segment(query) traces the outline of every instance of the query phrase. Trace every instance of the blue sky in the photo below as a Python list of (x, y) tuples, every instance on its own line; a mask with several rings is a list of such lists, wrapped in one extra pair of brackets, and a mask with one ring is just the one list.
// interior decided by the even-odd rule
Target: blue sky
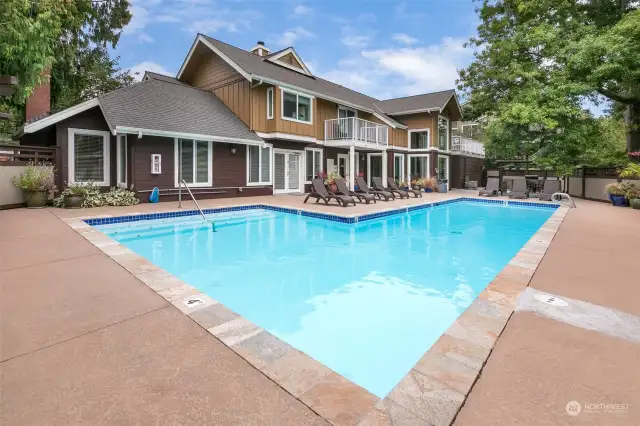
[(467, 65), (472, 59), (471, 52), (461, 46), (475, 31), (477, 21), (472, 0), (420, 0), (390, 1), (384, 0), (300, 1), (278, 0), (249, 1), (241, 0), (131, 0), (133, 17), (130, 23), (124, 30), (115, 54), (120, 56), (120, 66), (137, 71), (151, 70), (175, 76), (197, 33), (202, 33), (239, 47), (249, 49), (262, 39), (272, 51), (292, 45), (314, 74), (380, 99), (430, 92), (454, 87), (458, 69)]

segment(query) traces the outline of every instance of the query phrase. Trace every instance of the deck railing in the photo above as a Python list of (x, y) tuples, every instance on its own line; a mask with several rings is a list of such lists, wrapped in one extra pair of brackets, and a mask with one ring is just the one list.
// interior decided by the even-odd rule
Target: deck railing
[(475, 140), (459, 136), (454, 136), (452, 139), (452, 151), (461, 153), (466, 154), (470, 154), (484, 156), (485, 154), (485, 149), (483, 144)]
[(57, 148), (55, 147), (45, 147), (21, 145), (0, 144), (0, 162), (29, 163), (27, 162), (42, 163), (50, 163), (55, 165)]
[(361, 142), (384, 146), (388, 145), (388, 126), (383, 125), (373, 122), (353, 117), (343, 118), (325, 120), (325, 141), (340, 141), (345, 140), (354, 142)]

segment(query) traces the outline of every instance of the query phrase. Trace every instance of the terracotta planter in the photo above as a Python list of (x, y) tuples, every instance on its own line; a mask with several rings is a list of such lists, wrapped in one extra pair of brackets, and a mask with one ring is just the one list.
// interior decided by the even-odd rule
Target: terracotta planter
[(337, 190), (337, 186), (334, 182), (333, 184), (330, 184), (329, 187), (331, 192), (336, 192)]
[(48, 193), (44, 189), (40, 191), (24, 191), (24, 197), (28, 208), (45, 208), (48, 198)]
[(85, 199), (85, 195), (66, 195), (64, 198), (64, 204), (66, 208), (81, 208), (83, 203)]
[(640, 198), (633, 198), (629, 200), (629, 203), (631, 208), (640, 210)]

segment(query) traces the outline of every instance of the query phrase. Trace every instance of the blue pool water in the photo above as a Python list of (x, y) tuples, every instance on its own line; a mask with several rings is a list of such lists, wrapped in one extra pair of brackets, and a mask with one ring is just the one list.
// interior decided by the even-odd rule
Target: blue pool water
[(381, 398), (389, 392), (551, 215), (554, 210), (548, 209), (460, 202), (353, 224), (349, 224), (260, 209), (212, 214), (218, 230), (215, 234), (196, 216), (97, 226), (106, 234), (300, 350)]

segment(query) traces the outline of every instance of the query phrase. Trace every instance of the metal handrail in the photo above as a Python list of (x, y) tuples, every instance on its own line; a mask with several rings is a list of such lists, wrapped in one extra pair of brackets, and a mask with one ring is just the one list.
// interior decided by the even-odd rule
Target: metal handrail
[[(188, 186), (184, 178), (182, 178), (179, 183), (179, 187), (184, 184), (184, 185), (196, 206), (202, 217), (204, 221), (206, 221), (212, 224), (213, 230), (214, 232), (215, 230), (215, 226), (212, 220), (208, 219), (199, 205), (192, 192)], [(181, 207), (181, 192), (179, 192), (179, 207)]]

